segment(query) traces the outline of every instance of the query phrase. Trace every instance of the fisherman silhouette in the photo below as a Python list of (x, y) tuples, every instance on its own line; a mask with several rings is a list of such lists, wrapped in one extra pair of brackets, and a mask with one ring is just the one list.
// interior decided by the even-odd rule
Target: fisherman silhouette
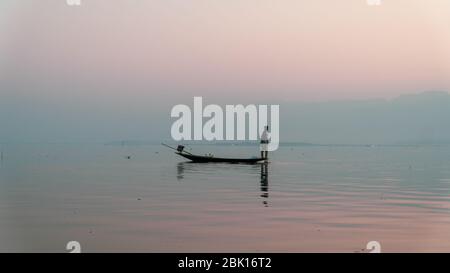
[(260, 144), (261, 158), (266, 159), (268, 158), (268, 146), (270, 142), (270, 139), (269, 126), (265, 126), (264, 129), (263, 133), (261, 135)]

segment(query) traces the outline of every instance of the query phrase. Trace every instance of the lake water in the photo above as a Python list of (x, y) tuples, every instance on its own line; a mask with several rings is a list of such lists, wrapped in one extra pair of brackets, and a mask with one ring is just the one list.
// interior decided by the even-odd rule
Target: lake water
[[(379, 241), (384, 252), (450, 251), (450, 147), (433, 147), (282, 147), (271, 155), (271, 163), (266, 165), (195, 164), (186, 162), (171, 151), (159, 145), (125, 146), (111, 146), (99, 144), (22, 144), (2, 146), (4, 155), (0, 165), (0, 251), (55, 252), (66, 252), (65, 247), (68, 241), (79, 241), (83, 252), (345, 252), (364, 252), (368, 241)], [(192, 151), (199, 153), (213, 152), (217, 155), (257, 155), (259, 147), (215, 146), (192, 146)]]

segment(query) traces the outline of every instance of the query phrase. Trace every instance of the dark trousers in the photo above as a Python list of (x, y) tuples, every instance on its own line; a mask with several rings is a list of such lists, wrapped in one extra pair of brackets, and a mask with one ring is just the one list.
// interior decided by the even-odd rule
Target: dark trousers
[(261, 151), (261, 158), (266, 159), (268, 158), (268, 151)]

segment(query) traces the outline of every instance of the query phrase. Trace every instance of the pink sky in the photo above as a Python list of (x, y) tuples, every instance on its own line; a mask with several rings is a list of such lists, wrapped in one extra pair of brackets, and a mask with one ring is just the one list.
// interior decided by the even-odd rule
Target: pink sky
[(19, 85), (24, 95), (52, 96), (74, 92), (79, 96), (101, 97), (106, 95), (114, 100), (133, 97), (137, 100), (152, 97), (170, 98), (174, 95), (228, 98), (252, 98), (256, 96), (268, 99), (305, 101), (341, 99), (388, 98), (407, 93), (415, 93), (428, 90), (450, 90), (450, 0), (384, 0), (381, 6), (368, 6), (364, 0), (331, 1), (327, 0), (293, 1), (240, 0), (236, 1), (185, 0), (135, 1), (84, 0), (82, 7), (68, 7), (63, 0), (27, 1), (18, 4), (8, 0), (2, 4), (9, 8), (3, 11), (6, 15), (0, 21), (0, 29), (3, 33), (0, 51), (4, 57), (0, 66), (8, 86)]

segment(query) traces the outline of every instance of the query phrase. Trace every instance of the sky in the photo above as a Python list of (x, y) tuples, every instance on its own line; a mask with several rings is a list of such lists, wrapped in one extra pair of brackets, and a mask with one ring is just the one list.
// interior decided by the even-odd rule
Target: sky
[[(450, 0), (384, 0), (380, 6), (369, 6), (365, 0), (332, 1), (328, 0), (225, 0), (83, 0), (80, 7), (68, 6), (64, 0), (2, 0), (0, 6), (0, 141), (22, 140), (59, 141), (126, 139), (157, 139), (165, 137), (170, 129), (169, 113), (172, 106), (180, 103), (191, 104), (193, 96), (202, 96), (211, 103), (263, 103), (274, 104), (311, 102), (392, 99), (404, 94), (415, 94), (431, 90), (450, 91)], [(292, 111), (289, 121), (296, 119), (296, 112)], [(323, 132), (318, 129), (316, 137), (320, 137)]]

